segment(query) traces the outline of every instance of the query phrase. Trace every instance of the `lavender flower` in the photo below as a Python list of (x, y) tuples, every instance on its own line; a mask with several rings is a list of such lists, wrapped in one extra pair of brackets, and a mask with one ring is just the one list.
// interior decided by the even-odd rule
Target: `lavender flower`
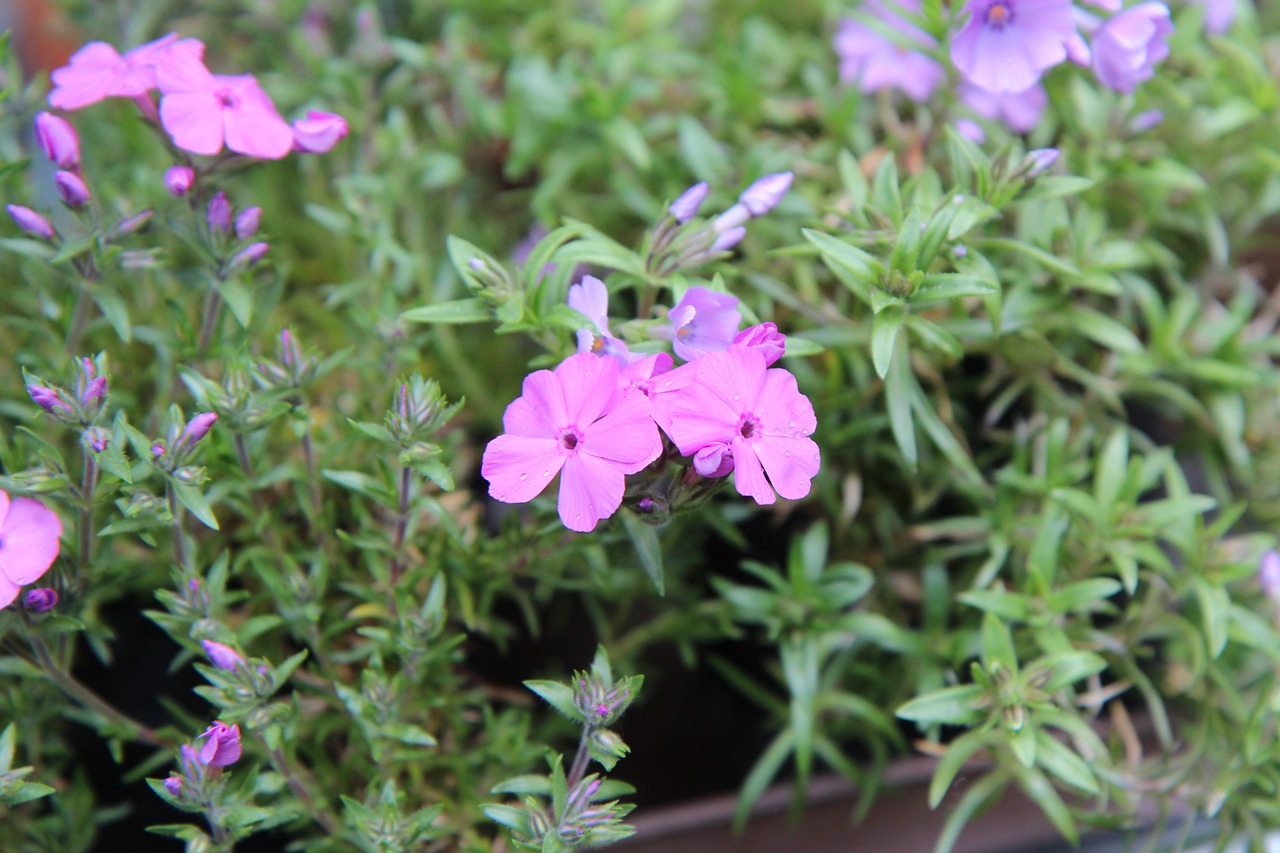
[(1160, 2), (1145, 2), (1125, 10), (1107, 20), (1099, 29), (1093, 38), (1093, 68), (1098, 80), (1106, 86), (1119, 92), (1130, 93), (1141, 83), (1154, 76), (1154, 66), (1168, 56), (1170, 50), (1165, 38), (1174, 30), (1168, 8)]
[[(1030, 132), (1039, 121), (1049, 101), (1042, 86), (1036, 84), (1023, 91), (994, 92), (971, 84), (960, 86), (959, 94), (962, 101), (982, 118), (1001, 121), (1010, 131), (1021, 134)], [(982, 134), (976, 141), (980, 141), (986, 134)]]
[(997, 93), (1025, 91), (1038, 82), (1042, 72), (1066, 59), (1068, 43), (1080, 39), (1074, 22), (1072, 0), (967, 0), (962, 10), (970, 16), (965, 25), (952, 41), (951, 56), (953, 63), (970, 82), (984, 89)]
[(793, 178), (793, 173), (788, 171), (764, 176), (747, 187), (738, 197), (738, 203), (746, 207), (752, 218), (760, 217), (778, 205), (790, 188)]
[(262, 208), (256, 206), (245, 209), (236, 217), (234, 223), (234, 229), (237, 237), (242, 240), (250, 239), (257, 232), (262, 214)]
[(735, 226), (720, 233), (712, 244), (708, 251), (713, 254), (729, 251), (739, 243), (745, 237), (746, 231), (745, 227), (741, 226)]
[[(175, 449), (193, 447), (205, 437), (219, 417), (213, 413), (208, 412), (195, 415), (187, 424), (175, 443)], [(152, 446), (152, 453), (158, 457), (164, 455), (164, 448), (160, 445), (160, 453), (156, 453), (156, 446)]]
[(1280, 553), (1273, 549), (1267, 551), (1262, 557), (1259, 565), (1258, 578), (1259, 584), (1262, 590), (1266, 595), (1274, 600), (1280, 601)]
[(712, 352), (723, 351), (728, 347), (737, 333), (742, 314), (737, 310), (738, 299), (730, 294), (719, 293), (700, 286), (688, 288), (682, 300), (667, 314), (672, 325), (655, 329), (655, 333), (671, 339), (676, 354), (687, 361), (692, 361)]
[(244, 665), (244, 658), (233, 648), (225, 644), (207, 639), (200, 642), (215, 667), (221, 670), (234, 672)]
[(198, 756), (201, 763), (210, 766), (221, 767), (233, 764), (241, 757), (242, 751), (240, 740), (240, 731), (238, 725), (228, 726), (220, 721), (216, 722), (198, 737), (206, 739), (199, 751)]
[(69, 414), (72, 410), (72, 406), (62, 399), (58, 391), (41, 385), (32, 384), (27, 386), (27, 392), (35, 403), (47, 412), (53, 413), (64, 412)]
[(269, 242), (255, 242), (234, 255), (228, 262), (228, 270), (234, 270), (251, 267), (260, 261), (265, 255), (269, 249)]
[[(863, 93), (897, 88), (917, 102), (926, 101), (945, 76), (943, 66), (924, 52), (937, 47), (937, 40), (899, 15), (898, 10), (913, 13), (920, 12), (920, 0), (867, 0), (863, 7), (864, 14), (878, 19), (883, 28), (875, 28), (859, 19), (845, 18), (840, 21), (833, 42), (839, 61), (839, 79), (845, 83), (856, 82)], [(885, 29), (892, 30), (893, 36), (884, 33)]]
[(231, 207), (225, 192), (220, 191), (213, 196), (207, 207), (206, 218), (210, 231), (217, 233), (227, 233), (231, 227)]

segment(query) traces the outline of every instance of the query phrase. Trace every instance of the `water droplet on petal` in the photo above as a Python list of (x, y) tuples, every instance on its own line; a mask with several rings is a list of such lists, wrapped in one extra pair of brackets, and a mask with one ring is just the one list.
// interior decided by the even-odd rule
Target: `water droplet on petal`
[(527, 479), (529, 474), (525, 473), (521, 473), (519, 476), (519, 480), (523, 481)]
[(791, 454), (790, 451), (785, 451), (784, 454), (785, 457), (790, 457)]
[(544, 477), (549, 477), (551, 476), (551, 472), (549, 471), (544, 471), (543, 474)]
[(790, 420), (788, 426), (791, 427), (795, 427), (795, 425), (796, 425), (794, 420)]

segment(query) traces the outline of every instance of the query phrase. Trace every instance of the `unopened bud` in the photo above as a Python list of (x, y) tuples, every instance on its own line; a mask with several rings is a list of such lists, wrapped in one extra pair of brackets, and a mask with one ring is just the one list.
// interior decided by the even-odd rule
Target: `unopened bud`
[(55, 187), (60, 198), (64, 204), (73, 209), (80, 209), (88, 202), (91, 197), (89, 190), (82, 179), (72, 171), (61, 170), (55, 173)]
[(1033, 150), (1027, 153), (1022, 165), (1022, 170), (1027, 178), (1032, 178), (1048, 170), (1060, 158), (1060, 150), (1052, 148)]
[(33, 401), (47, 412), (54, 413), (64, 412), (69, 414), (72, 410), (72, 406), (61, 398), (57, 390), (42, 386), (33, 384), (27, 386), (27, 391)]
[(102, 453), (108, 448), (111, 436), (109, 432), (101, 427), (94, 426), (85, 430), (82, 439), (85, 447), (96, 453)]
[(250, 245), (233, 256), (228, 263), (228, 270), (234, 270), (251, 267), (263, 258), (269, 249), (269, 242), (257, 242)]
[(183, 197), (190, 191), (195, 179), (195, 173), (192, 168), (181, 165), (176, 165), (169, 168), (164, 174), (163, 181), (168, 192), (176, 197)]
[(135, 233), (143, 229), (153, 217), (154, 213), (150, 210), (145, 210), (133, 216), (122, 220), (109, 232), (108, 239), (124, 236)]
[(41, 239), (52, 239), (57, 235), (48, 219), (28, 207), (12, 204), (8, 204), (6, 208), (15, 223), (25, 232)]
[(684, 224), (696, 216), (708, 193), (709, 188), (706, 182), (700, 182), (688, 188), (669, 206), (668, 210), (672, 217), (680, 224)]
[(36, 613), (45, 613), (57, 605), (59, 598), (58, 593), (50, 588), (34, 588), (27, 592), (24, 601), (26, 609)]
[(44, 153), (59, 169), (70, 170), (77, 170), (80, 162), (80, 152), (78, 136), (72, 125), (63, 118), (47, 112), (39, 112), (35, 118), (35, 133), (37, 141)]
[(237, 237), (243, 240), (248, 239), (257, 233), (262, 214), (262, 208), (256, 206), (245, 209), (235, 217), (234, 228)]
[(777, 206), (790, 188), (793, 178), (793, 173), (788, 171), (764, 176), (751, 184), (739, 196), (738, 203), (746, 207), (752, 218), (761, 216)]
[(769, 322), (765, 322), (740, 331), (734, 338), (732, 343), (747, 346), (754, 349), (763, 355), (767, 366), (775, 364), (785, 353), (786, 343), (786, 337), (777, 330), (776, 324)]
[(244, 665), (244, 658), (233, 648), (225, 644), (211, 640), (202, 640), (201, 644), (209, 658), (216, 668), (226, 671), (235, 671)]
[(734, 247), (745, 237), (746, 231), (745, 227), (741, 226), (736, 226), (723, 231), (715, 240), (709, 250), (712, 254), (729, 251)]
[(212, 233), (226, 233), (231, 227), (231, 207), (225, 192), (219, 190), (208, 203), (206, 214), (207, 225)]

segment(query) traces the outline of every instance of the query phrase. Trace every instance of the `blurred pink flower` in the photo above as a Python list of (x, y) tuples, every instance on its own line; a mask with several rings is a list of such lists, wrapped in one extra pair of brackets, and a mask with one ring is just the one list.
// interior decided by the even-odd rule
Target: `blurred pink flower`
[(899, 12), (919, 13), (920, 0), (867, 0), (863, 7), (864, 16), (877, 18), (882, 27), (874, 27), (860, 19), (844, 18), (839, 22), (833, 43), (839, 62), (839, 75), (842, 83), (856, 82), (862, 92), (873, 92), (888, 88), (900, 89), (915, 101), (926, 101), (945, 76), (943, 66), (924, 52), (937, 47), (936, 39), (905, 19)]
[(292, 125), (295, 150), (305, 153), (324, 153), (329, 151), (342, 139), (348, 135), (349, 125), (342, 116), (333, 113), (318, 111), (308, 111), (305, 118), (295, 120)]
[(6, 492), (0, 490), (0, 607), (6, 607), (15, 600), (22, 586), (33, 583), (45, 574), (59, 553), (62, 525), (57, 515), (37, 500), (26, 498), (11, 499)]
[[(177, 34), (171, 33), (161, 38), (134, 48), (121, 56), (112, 45), (95, 41), (86, 44), (70, 57), (69, 64), (52, 72), (51, 81), (54, 86), (48, 97), (48, 103), (57, 109), (74, 110), (110, 97), (140, 97), (157, 86), (155, 65), (165, 51), (178, 42)], [(203, 44), (196, 39), (187, 39), (182, 42), (199, 57), (203, 51)]]
[(644, 394), (637, 393), (618, 394), (618, 362), (582, 352), (565, 360), (554, 371), (538, 370), (525, 378), (521, 396), (507, 407), (503, 420), (505, 433), (489, 442), (482, 458), (482, 476), (489, 482), (489, 495), (506, 503), (524, 503), (541, 494), (558, 471), (561, 475), (558, 507), (561, 520), (571, 531), (588, 532), (619, 508), (625, 487), (625, 476), (641, 470), (660, 455), (663, 446)]
[(1068, 54), (1068, 44), (1079, 41), (1071, 0), (967, 0), (962, 11), (969, 14), (968, 20), (952, 41), (951, 60), (969, 82), (996, 93), (1025, 91), (1037, 83), (1043, 71), (1065, 60)]

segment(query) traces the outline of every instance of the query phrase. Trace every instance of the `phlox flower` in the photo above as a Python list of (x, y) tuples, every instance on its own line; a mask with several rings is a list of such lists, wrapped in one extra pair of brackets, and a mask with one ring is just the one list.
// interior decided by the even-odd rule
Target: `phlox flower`
[(1081, 55), (1080, 37), (1076, 30), (1071, 0), (967, 0), (963, 9), (970, 17), (952, 41), (951, 56), (953, 63), (972, 84), (996, 93), (1024, 91), (1035, 85), (1044, 71), (1068, 58), (1068, 44), (1078, 46), (1073, 55)]
[(695, 468), (705, 476), (728, 474), (728, 460), (731, 456), (736, 491), (764, 506), (775, 502), (775, 491), (785, 499), (805, 498), (820, 464), (819, 446), (809, 437), (817, 427), (811, 402), (799, 392), (795, 377), (786, 370), (766, 367), (765, 358), (758, 350), (735, 344), (723, 352), (709, 354), (696, 362), (696, 379), (676, 395), (670, 409), (671, 424), (668, 433), (682, 454), (694, 457)]
[(771, 366), (775, 363), (785, 354), (786, 346), (786, 337), (778, 331), (776, 324), (769, 322), (765, 322), (740, 331), (732, 340), (732, 344), (739, 344), (758, 350), (765, 358), (766, 366)]
[(33, 583), (45, 574), (59, 553), (62, 525), (57, 515), (37, 500), (26, 498), (11, 499), (6, 492), (0, 490), (0, 608), (8, 606), (16, 599), (22, 586)]
[(1193, 4), (1203, 7), (1205, 28), (1209, 33), (1220, 34), (1227, 33), (1235, 19), (1238, 10), (1236, 0), (1190, 0)]
[(349, 131), (348, 123), (342, 116), (332, 113), (320, 111), (308, 111), (304, 118), (296, 119), (292, 124), (295, 150), (305, 153), (325, 153), (332, 149), (339, 141), (347, 136)]
[[(103, 42), (89, 42), (70, 57), (69, 64), (52, 72), (51, 81), (54, 86), (48, 97), (48, 103), (58, 109), (75, 110), (110, 97), (138, 97), (157, 87), (156, 65), (168, 49), (178, 42), (177, 33), (171, 33), (161, 38), (134, 48), (122, 55), (112, 46)], [(185, 39), (182, 43), (198, 56), (202, 55), (203, 44), (195, 39)]]
[(642, 356), (631, 353), (625, 343), (612, 335), (609, 329), (607, 316), (609, 295), (607, 288), (601, 280), (590, 275), (584, 275), (580, 283), (570, 286), (567, 300), (569, 307), (585, 315), (591, 322), (591, 327), (577, 331), (578, 351), (610, 356), (624, 366), (639, 360)]
[(926, 101), (946, 75), (942, 65), (923, 52), (936, 47), (936, 39), (899, 15), (898, 10), (916, 14), (920, 9), (920, 0), (867, 0), (863, 7), (866, 15), (876, 18), (887, 28), (894, 32), (894, 37), (857, 19), (845, 18), (840, 21), (833, 42), (839, 61), (839, 75), (842, 83), (856, 82), (862, 92), (873, 92), (888, 88), (898, 88), (915, 101)]
[(1145, 2), (1129, 8), (1110, 18), (1098, 29), (1093, 39), (1093, 67), (1098, 80), (1106, 86), (1119, 92), (1130, 93), (1141, 83), (1154, 76), (1154, 66), (1168, 56), (1170, 50), (1165, 38), (1174, 30), (1168, 8), (1160, 2)]
[(161, 123), (178, 147), (203, 155), (217, 155), (225, 144), (230, 150), (256, 158), (277, 159), (286, 156), (294, 147), (294, 131), (277, 112), (270, 98), (252, 75), (214, 75), (207, 69), (198, 53), (175, 46), (157, 69), (157, 83), (162, 95), (159, 111)]
[(587, 533), (619, 508), (625, 488), (625, 476), (640, 471), (661, 454), (662, 443), (643, 393), (618, 393), (618, 363), (587, 352), (566, 358), (554, 371), (538, 370), (525, 378), (521, 395), (507, 407), (503, 419), (504, 433), (488, 443), (483, 455), (481, 474), (490, 483), (489, 494), (500, 502), (527, 503), (543, 491), (558, 471), (561, 475), (558, 505), (560, 518), (568, 529)]
[(653, 330), (655, 335), (673, 341), (673, 348), (678, 356), (687, 361), (692, 361), (709, 353), (722, 351), (727, 348), (737, 333), (742, 316), (736, 309), (739, 299), (729, 294), (716, 292), (700, 286), (688, 288), (682, 300), (669, 312), (670, 326), (659, 326)]
[(241, 758), (242, 750), (238, 725), (229, 726), (219, 721), (218, 720), (196, 739), (206, 739), (198, 753), (198, 759), (201, 764), (218, 767), (229, 766)]
[(1021, 134), (1030, 132), (1039, 121), (1049, 101), (1042, 85), (1036, 84), (1023, 91), (992, 92), (974, 85), (962, 85), (958, 91), (961, 100), (978, 115), (987, 120), (1002, 122), (1010, 131)]

